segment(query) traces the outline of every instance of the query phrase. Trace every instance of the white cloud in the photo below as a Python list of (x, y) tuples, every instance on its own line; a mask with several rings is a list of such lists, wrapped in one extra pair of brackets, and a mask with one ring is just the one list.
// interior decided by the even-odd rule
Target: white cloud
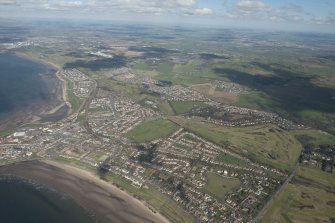
[(61, 7), (80, 7), (84, 5), (85, 4), (81, 1), (60, 1), (57, 3), (55, 4)]
[(277, 15), (273, 15), (269, 17), (269, 20), (273, 22), (291, 22), (296, 23), (303, 22), (304, 20), (301, 16), (297, 15), (283, 15), (279, 14)]
[(335, 17), (334, 15), (330, 15), (328, 16), (318, 16), (313, 18), (312, 21), (314, 23), (318, 25), (335, 25)]
[(186, 10), (185, 10), (183, 14), (185, 16), (193, 16), (197, 15), (202, 16), (209, 15), (213, 14), (213, 11), (211, 9), (207, 8), (194, 8)]
[(257, 0), (239, 0), (236, 4), (235, 6), (237, 10), (238, 10), (245, 13), (249, 13), (261, 11), (267, 11), (271, 9), (272, 7), (272, 6), (261, 1)]
[(112, 15), (115, 17), (130, 16), (128, 17), (160, 15), (170, 18), (181, 16), (205, 17), (210, 18), (217, 19), (220, 15), (226, 19), (234, 20), (279, 22), (310, 23), (326, 25), (331, 25), (335, 24), (335, 16), (331, 14), (327, 15), (316, 15), (306, 12), (301, 5), (293, 4), (289, 4), (280, 6), (270, 5), (271, 1), (265, 0), (214, 0), (222, 2), (220, 9), (222, 9), (221, 13), (218, 13), (218, 8), (215, 9), (206, 4), (207, 0), (203, 0), (200, 7), (199, 0), (0, 0), (0, 15), (9, 15), (21, 12), (33, 14), (53, 15), (58, 16), (76, 16), (80, 17), (93, 16), (105, 18)]
[(176, 0), (176, 3), (182, 6), (190, 6), (195, 5), (196, 1), (194, 0)]
[(303, 21), (303, 18), (301, 16), (297, 15), (294, 15), (290, 17), (292, 21), (299, 22)]
[(202, 15), (209, 15), (213, 13), (213, 11), (211, 9), (207, 8), (196, 8), (194, 11), (195, 14)]
[(274, 16), (270, 16), (269, 19), (274, 22), (280, 22), (284, 21), (284, 19), (280, 17), (273, 15)]
[(85, 0), (67, 1), (49, 1), (41, 5), (47, 10), (55, 10), (70, 11), (74, 9), (85, 9), (97, 13), (110, 13), (114, 12), (121, 13), (128, 13), (151, 14), (157, 15), (166, 14), (174, 14), (176, 15), (181, 14), (185, 11), (191, 11), (195, 10), (193, 14), (206, 15), (210, 14), (211, 10), (206, 8), (197, 8), (197, 0), (135, 0)]
[(18, 6), (27, 6), (31, 5), (32, 7), (32, 5), (39, 6), (40, 4), (47, 3), (48, 0), (0, 0), (0, 5), (5, 6), (9, 6), (13, 5)]
[(0, 5), (15, 5), (16, 3), (16, 1), (10, 0), (0, 0)]
[(302, 7), (296, 4), (288, 4), (280, 7), (276, 7), (267, 3), (263, 0), (238, 0), (234, 2), (227, 0), (224, 5), (227, 9), (227, 11), (223, 13), (223, 16), (230, 19), (249, 20), (267, 22), (265, 21), (274, 22), (287, 22), (302, 23), (306, 22), (305, 13)]
[(303, 12), (303, 10), (301, 6), (296, 4), (290, 4), (281, 8), (283, 9), (281, 10), (284, 10), (288, 12), (294, 12), (299, 13)]

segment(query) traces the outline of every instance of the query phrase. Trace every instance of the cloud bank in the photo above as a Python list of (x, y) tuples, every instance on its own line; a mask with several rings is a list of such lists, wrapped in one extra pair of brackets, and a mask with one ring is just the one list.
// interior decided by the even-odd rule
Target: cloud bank
[(292, 0), (290, 4), (280, 4), (280, 0), (248, 0), (174, 0), (67, 0), (0, 0), (0, 13), (9, 15), (13, 12), (23, 12), (27, 14), (37, 14), (41, 13), (61, 16), (72, 15), (72, 16), (95, 15), (108, 17), (110, 15), (135, 16), (133, 15), (176, 17), (193, 17), (211, 19), (216, 22), (228, 20), (251, 21), (266, 21), (274, 23), (290, 22), (304, 24), (335, 25), (334, 9), (330, 9), (333, 3), (327, 0), (318, 0), (325, 8), (329, 7), (328, 14), (323, 13), (317, 14), (306, 11), (303, 6), (298, 4), (295, 0)]

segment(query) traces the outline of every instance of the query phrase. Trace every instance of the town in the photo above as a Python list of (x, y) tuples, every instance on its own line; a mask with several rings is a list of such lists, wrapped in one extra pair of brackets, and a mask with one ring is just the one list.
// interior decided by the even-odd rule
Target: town
[[(62, 71), (63, 78), (71, 81), (74, 95), (84, 101), (89, 99), (89, 105), (77, 114), (57, 123), (49, 124), (36, 128), (23, 128), (2, 140), (0, 145), (2, 163), (40, 158), (59, 158), (81, 162), (96, 168), (103, 168), (126, 179), (135, 187), (155, 188), (172, 199), (202, 222), (219, 222), (232, 221), (236, 219), (240, 222), (251, 222), (256, 213), (257, 208), (263, 205), (267, 198), (284, 180), (287, 174), (280, 170), (253, 161), (246, 157), (236, 153), (232, 148), (226, 148), (211, 142), (183, 128), (177, 129), (166, 138), (161, 138), (142, 144), (136, 143), (124, 136), (148, 118), (164, 118), (163, 114), (151, 103), (140, 105), (129, 98), (116, 92), (108, 92), (101, 90), (90, 100), (96, 82), (78, 70), (71, 69)], [(276, 115), (258, 111), (230, 106), (221, 105), (193, 90), (180, 86), (164, 87), (152, 79), (121, 72), (123, 73), (113, 77), (119, 81), (135, 83), (153, 92), (159, 93), (163, 99), (171, 101), (202, 101), (230, 113), (248, 114), (248, 117), (258, 116), (262, 118), (252, 121), (245, 119), (235, 124), (241, 126), (266, 122), (280, 123), (292, 126), (294, 125)], [(228, 125), (228, 123), (207, 118), (204, 122), (211, 122)], [(229, 183), (221, 190), (215, 189), (221, 181)]]
[[(24, 123), (18, 122), (18, 127), (0, 133), (0, 165), (29, 160), (50, 160), (87, 170), (96, 176), (128, 193), (145, 204), (154, 213), (160, 213), (172, 222), (199, 222), (208, 223), (231, 222), (252, 223), (263, 217), (263, 222), (271, 222), (273, 215), (284, 221), (306, 222), (309, 213), (321, 213), (318, 220), (326, 222), (332, 213), (329, 206), (333, 207), (333, 190), (329, 180), (334, 166), (334, 151), (333, 90), (328, 86), (330, 77), (322, 74), (321, 66), (327, 67), (326, 72), (333, 69), (332, 57), (323, 54), (335, 48), (331, 37), (321, 46), (313, 40), (302, 45), (299, 33), (290, 40), (286, 40), (286, 34), (224, 30), (206, 30), (196, 31), (177, 27), (153, 30), (147, 26), (125, 27), (121, 25), (109, 26), (88, 26), (73, 33), (73, 26), (58, 25), (65, 31), (60, 34), (58, 29), (50, 30), (46, 24), (45, 29), (50, 31), (37, 32), (19, 40), (0, 43), (0, 50), (10, 51), (47, 63), (55, 69), (63, 95), (59, 94), (65, 115), (55, 115), (61, 117), (57, 122), (34, 113), (31, 122)], [(326, 202), (318, 200), (318, 196), (328, 197)], [(51, 112), (45, 111), (45, 117), (52, 116)], [(294, 219), (294, 213), (299, 213), (299, 218)], [(199, 35), (190, 41), (194, 33)], [(310, 63), (312, 56), (316, 62)], [(309, 204), (318, 201), (314, 206)]]

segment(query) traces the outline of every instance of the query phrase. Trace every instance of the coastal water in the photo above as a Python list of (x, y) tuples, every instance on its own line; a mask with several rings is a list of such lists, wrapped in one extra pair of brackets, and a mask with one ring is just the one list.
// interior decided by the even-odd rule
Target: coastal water
[(20, 57), (12, 53), (0, 53), (0, 115), (6, 113), (10, 113), (20, 108), (29, 106), (33, 103), (41, 102), (49, 100), (52, 95), (50, 93), (50, 86), (46, 85), (41, 76), (47, 77), (49, 75), (54, 75), (55, 70), (46, 64), (40, 63)]
[(0, 179), (0, 222), (5, 223), (80, 223), (91, 223), (95, 222), (91, 216), (82, 208), (69, 199), (65, 198), (50, 190), (33, 184), (14, 177), (2, 176)]

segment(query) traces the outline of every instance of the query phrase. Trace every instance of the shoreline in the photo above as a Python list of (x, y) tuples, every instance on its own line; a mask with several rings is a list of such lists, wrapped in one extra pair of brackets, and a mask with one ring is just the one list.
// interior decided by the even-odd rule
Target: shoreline
[[(48, 103), (33, 103), (23, 108), (18, 109), (10, 113), (1, 114), (2, 122), (0, 126), (0, 131), (5, 131), (14, 130), (23, 126), (31, 123), (42, 124), (47, 122), (43, 122), (45, 116), (50, 117), (51, 121), (54, 115), (55, 119), (61, 118), (58, 121), (65, 119), (70, 114), (71, 110), (71, 105), (67, 97), (67, 82), (63, 79), (59, 73), (61, 69), (58, 65), (38, 58), (32, 57), (22, 52), (8, 51), (16, 56), (33, 62), (42, 64), (48, 66), (52, 71), (54, 80), (54, 84), (53, 89), (50, 89), (50, 92), (53, 92), (53, 100)], [(63, 110), (65, 105), (67, 106), (67, 111)], [(60, 115), (59, 112), (64, 112), (64, 114)]]
[(44, 64), (53, 68), (56, 70), (55, 74), (58, 79), (62, 82), (62, 97), (64, 101), (69, 107), (71, 110), (71, 105), (68, 99), (67, 94), (67, 82), (60, 74), (62, 68), (58, 65), (49, 61), (44, 60), (40, 58), (38, 58), (32, 57), (22, 52), (14, 52), (16, 55), (36, 62)]
[(69, 107), (69, 111), (67, 115), (71, 114), (72, 112), (72, 106), (68, 98), (67, 89), (68, 91), (67, 87), (68, 89), (67, 82), (68, 84), (67, 80), (65, 80), (61, 74), (60, 75), (61, 70), (57, 70), (56, 75), (58, 79), (62, 82), (62, 97), (65, 104)]
[(9, 174), (27, 179), (43, 185), (48, 188), (52, 189), (59, 193), (69, 197), (76, 203), (86, 209), (96, 214), (97, 219), (102, 222), (129, 223), (135, 222), (142, 223), (149, 222), (156, 223), (169, 223), (169, 220), (158, 212), (154, 212), (143, 202), (137, 199), (128, 193), (105, 181), (99, 178), (91, 172), (66, 164), (50, 160), (36, 161), (27, 161), (6, 165), (0, 167), (0, 175), (4, 175)]

